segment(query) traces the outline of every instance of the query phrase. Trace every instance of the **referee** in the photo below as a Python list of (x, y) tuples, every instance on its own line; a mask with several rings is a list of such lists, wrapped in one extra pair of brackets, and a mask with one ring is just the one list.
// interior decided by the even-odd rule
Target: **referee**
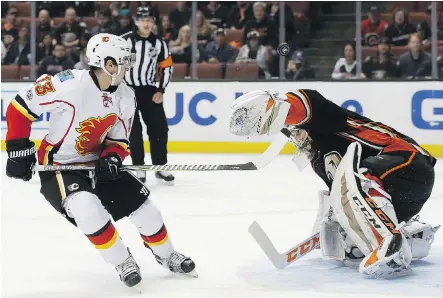
[[(139, 7), (136, 12), (136, 28), (132, 31), (126, 33), (120, 36), (128, 41), (132, 47), (132, 53), (136, 53), (136, 62), (131, 70), (126, 73), (125, 80), (128, 85), (134, 88), (136, 97), (137, 107), (133, 122), (130, 138), (131, 157), (134, 165), (144, 165), (144, 160), (145, 156), (143, 143), (142, 127), (140, 121), (140, 114), (147, 128), (147, 133), (149, 137), (152, 164), (157, 165), (163, 165), (167, 163), (168, 124), (163, 105), (163, 94), (171, 78), (173, 69), (172, 62), (168, 47), (165, 41), (151, 32), (155, 23), (155, 18), (150, 8), (143, 7)], [(156, 171), (155, 177), (172, 184), (175, 178), (171, 173), (164, 171)], [(146, 171), (137, 171), (137, 177), (144, 182), (146, 182)], [(157, 70), (159, 73), (159, 86), (156, 88), (156, 82)]]

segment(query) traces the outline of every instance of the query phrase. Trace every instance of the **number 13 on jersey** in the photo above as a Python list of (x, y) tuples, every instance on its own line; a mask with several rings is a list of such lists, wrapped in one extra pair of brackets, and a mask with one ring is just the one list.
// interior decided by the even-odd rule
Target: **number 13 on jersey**
[(55, 92), (56, 90), (52, 83), (51, 78), (52, 77), (48, 75), (39, 80), (35, 83), (35, 93), (39, 96), (43, 96), (47, 94), (49, 92)]

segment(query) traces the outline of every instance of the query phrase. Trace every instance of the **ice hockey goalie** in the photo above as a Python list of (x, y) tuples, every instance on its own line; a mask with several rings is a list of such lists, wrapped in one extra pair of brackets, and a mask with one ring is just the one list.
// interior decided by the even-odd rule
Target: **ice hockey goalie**
[(348, 265), (357, 264), (360, 272), (371, 277), (391, 278), (411, 273), (410, 264), (413, 259), (419, 259), (428, 256), (437, 227), (419, 222), (417, 215), (431, 194), (434, 182), (434, 166), (437, 160), (414, 140), (390, 127), (340, 107), (325, 98), (317, 90), (300, 89), (295, 91), (260, 90), (249, 92), (240, 97), (233, 103), (229, 129), (233, 134), (249, 137), (274, 133), (286, 126), (291, 132), (290, 142), (298, 149), (294, 161), (300, 169), (310, 163), (314, 171), (328, 185), (328, 191), (320, 191), (320, 203), (316, 222), (313, 228), (314, 232), (320, 232), (320, 245), (323, 257), (342, 260)]

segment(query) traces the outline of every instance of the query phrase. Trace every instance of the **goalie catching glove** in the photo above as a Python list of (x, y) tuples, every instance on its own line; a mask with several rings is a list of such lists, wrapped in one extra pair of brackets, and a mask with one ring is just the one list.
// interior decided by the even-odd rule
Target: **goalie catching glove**
[(36, 162), (36, 157), (35, 155), (36, 151), (34, 142), (33, 142), (28, 139), (18, 139), (16, 140), (12, 140), (6, 141), (6, 149), (8, 154), (8, 158), (6, 168), (6, 172), (7, 176), (12, 178), (21, 179), (25, 181), (29, 181), (32, 177), (33, 173), (32, 169)]

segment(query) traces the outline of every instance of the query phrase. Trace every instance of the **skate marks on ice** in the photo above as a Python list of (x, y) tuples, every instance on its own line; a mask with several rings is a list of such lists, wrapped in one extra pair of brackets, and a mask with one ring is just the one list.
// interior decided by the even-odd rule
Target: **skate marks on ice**
[(375, 297), (382, 295), (390, 295), (394, 297), (443, 297), (443, 246), (434, 246), (426, 259), (412, 262), (412, 275), (390, 280), (370, 279), (358, 273), (358, 269), (343, 266), (341, 262), (335, 261), (321, 260), (320, 251), (311, 252), (312, 256), (307, 256), (282, 270), (275, 269), (265, 257), (253, 264), (244, 265), (239, 267), (238, 276), (254, 287), (260, 287), (265, 291), (283, 292), (294, 291), (312, 291), (326, 295), (332, 293), (342, 295), (363, 294)]

